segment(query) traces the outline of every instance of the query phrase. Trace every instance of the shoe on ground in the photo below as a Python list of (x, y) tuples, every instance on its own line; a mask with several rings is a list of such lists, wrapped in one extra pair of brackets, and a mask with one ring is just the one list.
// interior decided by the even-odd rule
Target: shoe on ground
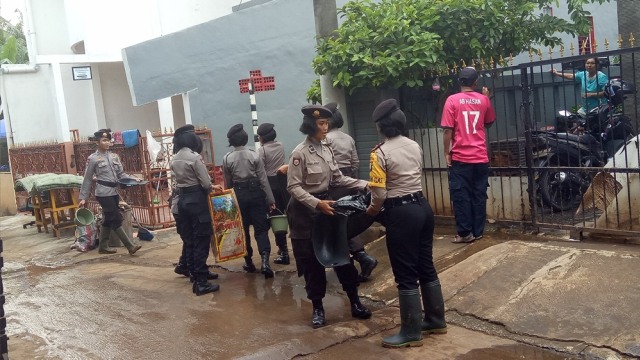
[(352, 317), (362, 319), (368, 319), (370, 318), (372, 314), (370, 310), (360, 303), (353, 303), (355, 304), (351, 304), (351, 311)]
[(479, 240), (483, 238), (483, 235), (478, 235), (480, 236), (476, 236), (475, 235), (474, 240)]
[(142, 246), (140, 245), (137, 245), (133, 246), (130, 250), (129, 248), (129, 253), (130, 255), (134, 255), (137, 251), (141, 249)]
[(452, 243), (470, 243), (476, 240), (472, 234), (471, 233), (466, 236), (462, 237), (458, 235), (457, 234), (453, 241), (452, 239)]
[(113, 254), (117, 253), (117, 251), (116, 249), (108, 248), (106, 249), (99, 249), (99, 254)]
[(313, 309), (312, 318), (312, 326), (314, 329), (319, 328), (325, 326), (326, 322), (325, 321), (325, 316), (324, 309), (322, 308), (315, 308)]

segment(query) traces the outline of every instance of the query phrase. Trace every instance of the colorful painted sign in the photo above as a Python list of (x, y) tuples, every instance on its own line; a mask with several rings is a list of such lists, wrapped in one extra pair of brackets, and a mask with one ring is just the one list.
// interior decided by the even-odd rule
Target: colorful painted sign
[(239, 258), (246, 255), (246, 243), (240, 210), (238, 204), (234, 190), (225, 190), (222, 194), (214, 195), (210, 195), (209, 202), (209, 206), (212, 219), (212, 223), (214, 234), (212, 240), (212, 250), (217, 262), (223, 262)]

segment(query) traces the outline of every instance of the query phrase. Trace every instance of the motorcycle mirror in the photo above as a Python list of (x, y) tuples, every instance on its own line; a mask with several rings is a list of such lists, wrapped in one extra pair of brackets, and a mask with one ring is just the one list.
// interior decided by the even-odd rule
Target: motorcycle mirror
[(560, 110), (562, 111), (559, 111), (559, 113), (561, 116), (568, 117), (572, 115), (569, 111), (564, 110)]

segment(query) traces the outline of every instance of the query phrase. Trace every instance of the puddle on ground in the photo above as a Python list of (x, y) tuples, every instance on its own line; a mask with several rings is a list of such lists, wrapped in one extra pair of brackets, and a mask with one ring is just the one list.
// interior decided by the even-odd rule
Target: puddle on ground
[(519, 344), (515, 345), (504, 345), (481, 349), (474, 349), (465, 354), (457, 356), (455, 360), (494, 360), (498, 359), (503, 360), (521, 360), (525, 359), (542, 360), (559, 360), (580, 359), (580, 357), (560, 353), (550, 350), (543, 349), (524, 344)]
[[(279, 273), (275, 278), (266, 280), (262, 275), (218, 270), (221, 279), (213, 281), (221, 286), (220, 292), (197, 297), (191, 292), (191, 284), (187, 278), (175, 275), (172, 268), (142, 267), (128, 264), (94, 263), (77, 266), (73, 270), (51, 271), (42, 267), (29, 266), (29, 271), (16, 271), (5, 279), (7, 327), (13, 357), (21, 358), (19, 352), (32, 343), (28, 339), (40, 339), (37, 344), (38, 351), (45, 354), (42, 359), (151, 359), (162, 358), (169, 359), (230, 358), (291, 339), (313, 330), (310, 325), (312, 308), (304, 289), (304, 281), (293, 273)], [(345, 295), (339, 294), (339, 285), (334, 275), (329, 271), (329, 290), (324, 300), (328, 325), (352, 320), (349, 304)]]

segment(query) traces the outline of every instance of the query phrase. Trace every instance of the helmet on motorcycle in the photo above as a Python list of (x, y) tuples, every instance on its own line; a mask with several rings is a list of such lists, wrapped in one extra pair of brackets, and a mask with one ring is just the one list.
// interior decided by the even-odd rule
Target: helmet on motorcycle
[(615, 106), (616, 106), (622, 103), (624, 98), (624, 94), (632, 94), (636, 92), (635, 87), (631, 84), (624, 81), (618, 78), (613, 79), (609, 80), (604, 89), (604, 96)]

